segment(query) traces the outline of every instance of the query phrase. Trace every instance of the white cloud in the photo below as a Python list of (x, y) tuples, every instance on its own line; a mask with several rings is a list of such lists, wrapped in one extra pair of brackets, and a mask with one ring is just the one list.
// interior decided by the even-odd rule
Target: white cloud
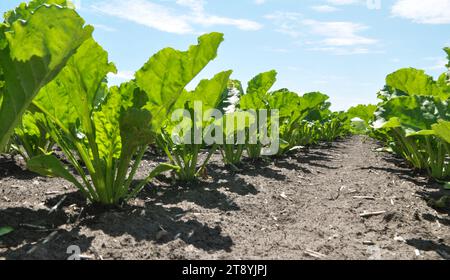
[(308, 49), (308, 50), (315, 51), (327, 52), (328, 53), (341, 56), (350, 55), (357, 55), (373, 53), (375, 52), (367, 48), (359, 47), (342, 48), (338, 47), (313, 47)]
[(397, 0), (392, 7), (391, 11), (392, 15), (399, 17), (408, 19), (413, 21), (413, 22), (425, 24), (450, 24), (450, 0), (429, 0), (425, 1), (421, 0)]
[(377, 10), (381, 9), (381, 1), (383, 0), (326, 0), (324, 5), (320, 5), (311, 7), (312, 9), (317, 11), (318, 12), (328, 13), (333, 12), (340, 10), (340, 8), (338, 7), (345, 6), (356, 5), (362, 7), (360, 6), (364, 6), (368, 9), (373, 10)]
[(325, 5), (320, 5), (316, 6), (313, 6), (310, 8), (317, 12), (325, 13), (329, 13), (339, 11), (339, 8), (333, 7), (335, 6)]
[(254, 2), (256, 5), (260, 5), (265, 4), (266, 0), (254, 0)]
[(293, 12), (285, 12), (277, 11), (277, 12), (265, 16), (265, 18), (272, 21), (276, 27), (276, 31), (290, 36), (294, 38), (299, 38), (302, 33), (300, 32), (302, 24), (302, 14)]
[(356, 23), (350, 22), (324, 22), (313, 20), (304, 20), (303, 23), (305, 26), (309, 27), (311, 32), (325, 38), (321, 41), (323, 45), (329, 46), (340, 47), (345, 46), (368, 45), (372, 45), (378, 42), (377, 40), (359, 35), (357, 34), (369, 28), (364, 25)]
[(302, 15), (298, 13), (288, 12), (276, 12), (265, 17), (273, 22), (276, 27), (276, 31), (287, 35), (297, 40), (303, 39), (296, 44), (307, 47), (310, 50), (327, 52), (339, 55), (362, 54), (370, 53), (373, 51), (368, 47), (379, 43), (376, 39), (361, 35), (361, 33), (370, 27), (362, 24), (351, 22), (327, 21), (320, 21), (309, 19), (304, 19)]
[(203, 0), (177, 0), (176, 3), (181, 6), (188, 7), (193, 13), (198, 14), (203, 14), (204, 12), (205, 1)]
[(103, 2), (93, 5), (93, 9), (104, 14), (127, 20), (152, 28), (162, 31), (171, 33), (184, 34), (193, 32), (192, 26), (184, 19), (175, 15), (173, 12), (164, 6), (143, 0), (121, 1), (115, 0), (113, 1)]
[(196, 24), (205, 27), (216, 26), (220, 25), (225, 26), (232, 26), (241, 30), (252, 31), (261, 29), (262, 25), (254, 21), (213, 15), (208, 14), (205, 10), (206, 1), (202, 0), (177, 0), (176, 5), (177, 9), (171, 8), (166, 5), (154, 3), (148, 0), (129, 0), (127, 1), (114, 0), (110, 1), (104, 1), (91, 7), (96, 11), (107, 15), (116, 17), (137, 23), (160, 31), (179, 34), (190, 34), (196, 32)]
[(245, 31), (254, 31), (262, 29), (262, 25), (256, 22), (244, 19), (236, 19), (224, 17), (216, 16), (200, 16), (198, 17), (191, 18), (191, 22), (199, 24), (205, 26), (214, 26), (216, 25), (233, 26)]
[(428, 66), (422, 67), (424, 70), (429, 71), (434, 71), (443, 72), (448, 69), (447, 68), (446, 66), (448, 62), (448, 60), (442, 57), (426, 57), (428, 58), (424, 58), (424, 60), (429, 61)]
[(366, 5), (368, 8), (370, 4), (371, 5), (369, 1), (372, 1), (370, 0), (326, 0), (324, 4), (320, 5), (316, 5), (311, 7), (314, 11), (324, 13), (330, 13), (334, 12), (339, 11), (341, 10), (340, 6), (357, 5)]
[(285, 53), (283, 54), (291, 53), (291, 50), (286, 48), (275, 48), (266, 46), (266, 47), (262, 48), (264, 49), (264, 51), (276, 53)]
[(327, 4), (328, 3), (332, 5), (348, 5), (357, 4), (362, 2), (362, 0), (327, 0)]

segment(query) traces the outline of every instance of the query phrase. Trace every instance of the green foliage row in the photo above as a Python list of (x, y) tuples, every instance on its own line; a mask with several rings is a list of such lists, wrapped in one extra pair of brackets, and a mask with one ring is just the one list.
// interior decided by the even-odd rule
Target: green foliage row
[[(450, 72), (443, 73), (437, 80), (427, 74), (422, 70), (411, 68), (405, 68), (397, 71), (387, 76), (385, 88), (378, 93), (379, 105), (361, 105), (351, 108), (347, 113), (349, 117), (353, 119), (353, 129), (355, 133), (367, 134), (385, 143), (389, 150), (402, 157), (410, 163), (413, 168), (426, 171), (433, 178), (444, 183), (450, 179)], [(444, 50), (450, 59), (450, 48), (445, 48)], [(446, 66), (450, 67), (450, 63)]]
[[(167, 171), (174, 172), (176, 180), (191, 181), (202, 175), (213, 152), (220, 150), (226, 163), (236, 168), (245, 153), (254, 160), (263, 156), (270, 141), (280, 141), (279, 156), (297, 147), (335, 139), (348, 133), (351, 125), (346, 113), (331, 113), (327, 95), (316, 92), (301, 96), (286, 89), (270, 91), (276, 80), (276, 71), (259, 74), (250, 81), (245, 94), (240, 81), (230, 79), (232, 71), (221, 72), (209, 80), (202, 80), (194, 91), (185, 90), (187, 86), (217, 54), (218, 49), (223, 40), (223, 34), (212, 33), (201, 36), (197, 44), (184, 51), (166, 48), (153, 55), (135, 74), (134, 79), (118, 86), (107, 86), (107, 74), (117, 72), (115, 65), (109, 61), (108, 54), (92, 37), (93, 27), (85, 23), (68, 0), (34, 0), (5, 14), (4, 21), (0, 26), (0, 150), (15, 151), (25, 158), (29, 169), (42, 175), (63, 178), (75, 185), (90, 201), (106, 205), (115, 205), (135, 196), (156, 176)], [(145, 178), (136, 183), (134, 179), (149, 145), (156, 145), (167, 154), (169, 162), (159, 165)], [(249, 135), (249, 128), (259, 122), (257, 115), (247, 111), (278, 110), (279, 114), (266, 120), (265, 126), (272, 130), (271, 124), (280, 121), (280, 139), (270, 139), (269, 143), (263, 141), (263, 131), (258, 129), (256, 135)], [(196, 133), (219, 135), (217, 131), (211, 132), (212, 125), (219, 128), (225, 139), (234, 139), (240, 134), (245, 135), (244, 142), (208, 143), (204, 141), (187, 143), (174, 141), (174, 135), (181, 139)], [(190, 113), (186, 124), (172, 117), (181, 110)], [(205, 114), (200, 119), (193, 114), (199, 101)], [(223, 113), (220, 117), (214, 116), (212, 109), (216, 109)], [(63, 155), (55, 156), (55, 146)], [(209, 151), (205, 159), (201, 154), (205, 149)], [(187, 128), (179, 131), (180, 126)]]

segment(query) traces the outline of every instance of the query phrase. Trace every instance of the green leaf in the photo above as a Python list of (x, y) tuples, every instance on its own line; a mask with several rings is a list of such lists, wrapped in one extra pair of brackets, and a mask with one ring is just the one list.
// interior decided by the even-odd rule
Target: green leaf
[(96, 135), (95, 140), (98, 146), (99, 154), (100, 158), (106, 159), (110, 157), (115, 158), (119, 158), (121, 153), (122, 145), (120, 133), (120, 119), (123, 100), (121, 94), (117, 88), (112, 88), (107, 98), (106, 102), (102, 105), (101, 110), (94, 112), (93, 117), (93, 122), (95, 127)]
[(303, 118), (309, 121), (321, 121), (323, 118), (332, 113), (329, 109), (332, 103), (326, 102), (329, 98), (328, 96), (322, 93), (318, 92), (310, 92), (312, 93), (307, 93), (302, 96), (300, 102), (299, 110), (305, 113)]
[(149, 111), (132, 107), (127, 110), (121, 114), (120, 123), (120, 130), (122, 142), (122, 154), (130, 153), (134, 152), (134, 149), (140, 146), (149, 144), (154, 141), (155, 134), (152, 130), (147, 124), (152, 120), (152, 116)]
[(406, 68), (397, 71), (387, 76), (386, 81), (386, 85), (392, 89), (399, 90), (404, 93), (408, 95), (433, 96), (444, 98), (448, 96), (443, 90), (433, 78), (432, 76), (426, 75), (424, 71), (412, 68)]
[(257, 93), (249, 93), (251, 94), (246, 94), (241, 97), (239, 103), (239, 108), (243, 110), (258, 110), (267, 109), (268, 105), (266, 101)]
[[(205, 79), (200, 82), (194, 91), (190, 92), (184, 92), (180, 98), (179, 101), (181, 100), (185, 104), (178, 102), (173, 108), (182, 109), (187, 109), (191, 112), (194, 112), (196, 102), (201, 105), (202, 115), (200, 116), (196, 116), (195, 123), (197, 128), (205, 129), (211, 123), (212, 111), (213, 109), (218, 110), (223, 107), (223, 103), (226, 98), (226, 96), (229, 78), (233, 71), (226, 71), (218, 74), (209, 80)], [(171, 131), (176, 123), (171, 123), (171, 124), (166, 131)]]
[[(190, 92), (184, 92), (182, 97), (179, 99), (182, 100), (187, 101), (189, 109), (194, 109), (194, 102), (201, 102), (203, 110), (203, 112), (210, 109), (217, 109), (226, 98), (224, 95), (228, 86), (229, 77), (230, 77), (233, 71), (226, 71), (220, 73), (216, 75), (210, 80), (205, 79), (200, 82), (194, 91)], [(177, 102), (176, 108), (184, 108), (184, 104)]]
[(15, 130), (15, 134), (13, 138), (13, 148), (16, 150), (27, 160), (32, 157), (46, 153), (47, 153), (50, 148), (52, 148), (52, 143), (50, 139), (50, 135), (47, 133), (45, 123), (45, 116), (41, 113), (28, 111), (23, 116), (21, 124)]
[(374, 114), (377, 109), (377, 105), (357, 105), (359, 106), (351, 107), (347, 112), (347, 114), (350, 120), (351, 119), (358, 118), (362, 120), (367, 124), (374, 118)]
[(45, 109), (46, 113), (53, 118), (58, 120), (67, 130), (73, 127), (77, 126), (78, 116), (75, 107), (72, 102), (69, 92), (65, 89), (64, 84), (60, 79), (56, 78), (56, 79), (45, 86), (34, 99), (32, 104), (37, 106), (41, 109)]
[(38, 123), (38, 119), (34, 117), (32, 113), (28, 112), (23, 116), (22, 121), (22, 125), (17, 128), (16, 129), (16, 135), (23, 136), (27, 135), (31, 137), (41, 137), (41, 131), (39, 128)]
[[(35, 103), (39, 103), (41, 107), (46, 108), (47, 112), (50, 112), (67, 126), (73, 125), (78, 120), (80, 120), (84, 133), (93, 133), (90, 124), (92, 114), (98, 103), (99, 99), (105, 98), (97, 95), (104, 92), (101, 87), (103, 81), (108, 73), (113, 72), (117, 72), (115, 66), (108, 61), (108, 53), (91, 38), (85, 41), (79, 48), (75, 54), (68, 62), (66, 66), (51, 84), (47, 87), (43, 89), (36, 99)], [(61, 104), (62, 99), (67, 102)], [(53, 104), (56, 102), (60, 104)]]
[(8, 234), (14, 231), (15, 230), (11, 227), (0, 227), (0, 237)]
[(439, 78), (437, 82), (438, 85), (442, 90), (445, 94), (446, 96), (450, 97), (450, 76), (447, 74), (449, 73), (443, 73)]
[(242, 96), (238, 104), (239, 108), (243, 110), (256, 110), (269, 109), (268, 99), (269, 95), (269, 91), (276, 82), (277, 72), (273, 70), (267, 72), (261, 73), (256, 76), (251, 80), (249, 81), (246, 94)]
[(147, 179), (148, 180), (152, 179), (165, 172), (174, 170), (178, 170), (180, 168), (177, 166), (165, 163), (161, 163), (163, 164), (159, 164), (156, 168), (153, 169)]
[(153, 131), (159, 132), (161, 125), (167, 117), (170, 110), (182, 93), (184, 89), (210, 61), (216, 57), (218, 48), (223, 40), (223, 34), (219, 33), (210, 33), (199, 38), (198, 45), (190, 47), (188, 51), (183, 52), (168, 48), (162, 50), (155, 55), (135, 74), (136, 80), (136, 85), (146, 93), (149, 101), (144, 108), (152, 114), (151, 121), (151, 127)]
[(288, 91), (290, 90), (283, 89), (272, 93), (268, 99), (268, 104), (271, 109), (276, 109), (280, 111), (280, 118), (287, 117), (291, 117), (294, 112), (299, 110), (299, 108), (301, 101), (301, 97), (296, 93)]
[(448, 183), (444, 184), (443, 188), (444, 186), (444, 189), (449, 190), (450, 190), (450, 182), (446, 182)]
[(27, 163), (27, 167), (30, 171), (35, 172), (43, 176), (52, 177), (58, 177), (63, 178), (77, 186), (80, 186), (79, 182), (75, 178), (54, 155), (41, 155), (30, 159)]
[(9, 26), (3, 25), (0, 29), (0, 42), (7, 42), (7, 45), (0, 47), (0, 67), (4, 69), (5, 85), (0, 112), (0, 148), (5, 146), (10, 136), (33, 99), (46, 84), (53, 80), (80, 45), (91, 36), (93, 28), (89, 26), (84, 27), (84, 21), (74, 10), (51, 5), (53, 6), (41, 6), (30, 15), (26, 21), (16, 20)]
[(248, 82), (247, 94), (256, 94), (260, 96), (262, 96), (266, 95), (276, 82), (277, 72), (273, 70), (258, 75)]
[[(65, 89), (69, 94), (72, 103), (83, 125), (90, 121), (90, 117), (98, 102), (103, 96), (97, 96), (104, 92), (101, 88), (102, 84), (107, 74), (113, 72), (117, 72), (116, 68), (108, 59), (108, 53), (97, 43), (93, 39), (89, 39), (79, 48), (75, 56), (71, 59), (58, 78), (64, 85)], [(89, 128), (85, 126), (85, 131), (88, 132)]]
[(450, 143), (450, 122), (448, 121), (446, 121), (440, 120), (438, 123), (433, 125), (432, 128), (436, 135), (447, 142), (448, 143)]
[(74, 9), (74, 5), (70, 1), (64, 0), (34, 0), (27, 3), (21, 3), (18, 7), (13, 10), (9, 11), (4, 14), (5, 22), (11, 24), (16, 21), (21, 19), (24, 20), (28, 20), (33, 13), (36, 9), (43, 5), (49, 5), (53, 4), (69, 8)]
[(375, 116), (375, 113), (378, 107), (374, 105), (357, 105), (359, 106), (351, 107), (346, 113), (351, 125), (351, 132), (355, 134), (365, 134), (369, 131), (371, 123)]
[(429, 136), (436, 135), (435, 131), (433, 130), (422, 130), (420, 131), (409, 133), (406, 135), (407, 137), (420, 136)]
[(450, 110), (449, 103), (442, 101), (438, 98), (427, 96), (405, 96), (392, 99), (382, 105), (376, 113), (377, 119), (374, 125), (375, 129), (393, 127), (392, 122), (403, 127), (407, 134), (417, 132), (423, 130), (430, 130), (433, 124), (437, 123), (439, 119), (446, 120), (450, 120)]
[(300, 110), (305, 111), (312, 109), (319, 108), (317, 107), (322, 107), (329, 98), (328, 96), (322, 93), (318, 92), (311, 92), (305, 94), (301, 97), (300, 106)]
[(397, 117), (392, 117), (387, 120), (383, 119), (384, 118), (379, 118), (373, 125), (375, 129), (380, 129), (385, 128), (383, 129), (396, 128), (401, 127), (401, 122), (399, 118)]

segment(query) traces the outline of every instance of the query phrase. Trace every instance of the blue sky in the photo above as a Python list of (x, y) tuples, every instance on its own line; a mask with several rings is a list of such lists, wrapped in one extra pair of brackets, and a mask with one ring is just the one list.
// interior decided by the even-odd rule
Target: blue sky
[[(220, 49), (218, 58), (210, 64), (198, 78), (209, 78), (217, 72), (230, 69), (234, 70), (233, 78), (246, 82), (260, 72), (275, 69), (279, 74), (275, 88), (288, 88), (299, 93), (318, 91), (329, 94), (335, 110), (342, 110), (357, 104), (376, 102), (376, 93), (383, 86), (386, 75), (400, 68), (413, 67), (424, 69), (430, 74), (436, 76), (445, 71), (446, 60), (442, 48), (450, 45), (450, 0), (284, 0), (78, 0), (79, 12), (88, 22), (96, 27), (95, 38), (110, 54), (110, 59), (118, 66), (119, 74), (110, 77), (110, 82), (116, 84), (132, 78), (134, 71), (138, 70), (152, 54), (167, 46), (183, 49), (196, 42), (196, 37), (202, 33), (217, 31), (225, 33), (225, 41)], [(23, 1), (2, 0), (0, 9), (2, 13)]]

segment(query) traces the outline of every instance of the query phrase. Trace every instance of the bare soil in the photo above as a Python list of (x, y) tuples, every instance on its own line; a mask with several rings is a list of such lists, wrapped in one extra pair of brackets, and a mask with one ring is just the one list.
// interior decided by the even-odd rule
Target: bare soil
[[(90, 259), (311, 259), (450, 259), (450, 209), (434, 210), (426, 202), (443, 194), (439, 187), (424, 176), (416, 174), (401, 161), (390, 154), (375, 152), (380, 146), (371, 139), (355, 136), (337, 142), (299, 151), (287, 157), (257, 162), (244, 161), (239, 172), (224, 167), (218, 154), (214, 156), (208, 170), (208, 177), (195, 184), (187, 185), (172, 182), (169, 175), (160, 177), (145, 189), (139, 197), (120, 208), (104, 209), (88, 204), (71, 184), (60, 179), (43, 178), (22, 170), (17, 163), (0, 157), (0, 225), (10, 225), (16, 230), (0, 239), (0, 259), (68, 259), (67, 248), (72, 245), (79, 246), (83, 258)], [(139, 178), (143, 178), (162, 159), (149, 153), (139, 173)], [(58, 204), (56, 211), (50, 210)]]

